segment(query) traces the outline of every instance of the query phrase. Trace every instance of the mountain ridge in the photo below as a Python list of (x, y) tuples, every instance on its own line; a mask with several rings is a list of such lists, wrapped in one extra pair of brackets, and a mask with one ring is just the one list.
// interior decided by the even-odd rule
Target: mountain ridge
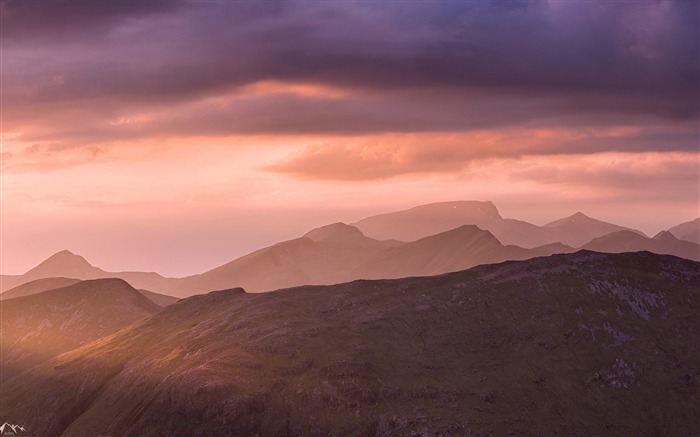
[(698, 426), (697, 375), (700, 371), (700, 320), (700, 264), (672, 256), (647, 253), (605, 254), (583, 251), (569, 254), (479, 266), (469, 270), (430, 277), (354, 282), (329, 286), (299, 287), (257, 295), (231, 289), (188, 298), (126, 329), (52, 359), (5, 383), (0, 408), (36, 435), (284, 435), (538, 435), (608, 435), (650, 435), (662, 428), (667, 435), (691, 435)]

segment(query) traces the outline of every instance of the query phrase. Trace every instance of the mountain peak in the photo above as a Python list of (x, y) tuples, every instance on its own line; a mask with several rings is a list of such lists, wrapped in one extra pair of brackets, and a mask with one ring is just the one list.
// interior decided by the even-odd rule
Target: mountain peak
[(74, 267), (78, 265), (84, 266), (88, 266), (93, 267), (89, 263), (83, 256), (77, 255), (73, 253), (68, 250), (61, 250), (48, 258), (38, 266), (47, 265), (63, 265), (70, 264)]
[(32, 279), (46, 277), (64, 277), (82, 279), (91, 279), (90, 275), (99, 270), (91, 265), (84, 257), (75, 254), (67, 250), (63, 250), (56, 253), (26, 273), (27, 277)]
[(356, 227), (345, 224), (345, 223), (338, 222), (311, 230), (303, 236), (315, 242), (318, 242), (328, 240), (337, 240), (362, 239), (366, 238), (362, 232)]
[(661, 231), (653, 237), (653, 240), (662, 241), (678, 241), (678, 237), (677, 239), (671, 232), (667, 231)]

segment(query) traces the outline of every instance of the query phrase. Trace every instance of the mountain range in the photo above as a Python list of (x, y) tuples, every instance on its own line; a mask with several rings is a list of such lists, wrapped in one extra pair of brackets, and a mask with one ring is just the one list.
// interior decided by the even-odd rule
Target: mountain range
[[(3, 353), (6, 347), (5, 312), (11, 304), (12, 323), (23, 328), (11, 338), (22, 339), (29, 333), (52, 330), (83, 345), (18, 373), (3, 383), (0, 411), (34, 435), (58, 436), (113, 435), (525, 435), (694, 435), (700, 427), (698, 388), (700, 359), (700, 263), (647, 252), (612, 254), (581, 252), (480, 266), (439, 276), (372, 281), (363, 280), (328, 286), (307, 286), (259, 294), (232, 289), (186, 298), (162, 310), (119, 279), (104, 283), (105, 293), (88, 289), (99, 281), (86, 281), (61, 289), (3, 301)], [(113, 317), (127, 317), (87, 344), (84, 332), (102, 327), (106, 310)], [(481, 233), (474, 243), (478, 248), (488, 237)], [(88, 310), (101, 316), (86, 320)], [(383, 250), (403, 250), (403, 245)]]
[(571, 216), (554, 221), (543, 226), (538, 226), (519, 220), (502, 218), (497, 208), (492, 202), (466, 201), (455, 201), (428, 204), (401, 211), (369, 217), (352, 224), (368, 236), (377, 239), (394, 239), (402, 241), (412, 241), (456, 228), (465, 224), (472, 224), (491, 232), (503, 245), (515, 245), (525, 248), (532, 248), (553, 243), (560, 243), (574, 247), (578, 247), (597, 237), (621, 230), (629, 230), (644, 235), (639, 231), (593, 219), (579, 212)]
[(62, 277), (82, 280), (114, 277), (124, 279), (135, 288), (172, 296), (184, 297), (215, 290), (241, 286), (251, 293), (302, 285), (327, 285), (359, 279), (386, 279), (439, 274), (466, 269), (477, 265), (512, 260), (519, 260), (559, 253), (572, 253), (578, 248), (613, 253), (642, 250), (700, 260), (700, 244), (675, 238), (674, 232), (692, 240), (698, 221), (683, 223), (650, 239), (638, 231), (590, 218), (580, 213), (540, 226), (517, 220), (502, 218), (492, 202), (461, 201), (436, 203), (393, 213), (369, 217), (351, 225), (336, 223), (315, 229), (298, 238), (282, 242), (256, 251), (203, 273), (183, 278), (166, 278), (156, 273), (130, 272), (109, 272), (93, 266), (81, 256), (65, 251), (57, 253), (23, 275), (2, 277), (2, 291), (40, 279)]

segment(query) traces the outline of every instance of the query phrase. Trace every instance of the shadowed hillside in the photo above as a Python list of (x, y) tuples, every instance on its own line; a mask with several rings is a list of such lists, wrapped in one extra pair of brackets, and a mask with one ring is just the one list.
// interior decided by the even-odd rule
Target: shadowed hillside
[(100, 279), (79, 282), (73, 285), (28, 296), (5, 300), (0, 303), (1, 316), (0, 351), (3, 381), (16, 374), (52, 357), (114, 332), (139, 320), (158, 312), (161, 308), (121, 279)]
[(3, 384), (2, 413), (37, 435), (403, 435), (693, 435), (700, 427), (698, 380), (700, 373), (700, 264), (691, 261), (647, 253), (605, 254), (582, 252), (486, 266), (435, 277), (355, 282), (332, 286), (304, 287), (263, 294), (247, 294), (238, 289), (188, 298), (125, 330), (53, 359)]

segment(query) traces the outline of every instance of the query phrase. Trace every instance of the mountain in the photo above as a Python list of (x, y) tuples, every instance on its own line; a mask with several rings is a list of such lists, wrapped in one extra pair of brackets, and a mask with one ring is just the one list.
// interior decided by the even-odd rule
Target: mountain
[(651, 239), (630, 231), (619, 231), (593, 240), (589, 243), (583, 246), (583, 249), (600, 252), (613, 253), (630, 252), (647, 251), (659, 254), (668, 254), (696, 261), (700, 261), (700, 245), (687, 241), (678, 240), (674, 235), (667, 231), (662, 231)]
[(23, 276), (26, 281), (45, 278), (60, 277), (64, 277), (82, 279), (97, 279), (107, 273), (103, 270), (93, 266), (85, 260), (82, 256), (76, 255), (67, 250), (61, 250), (24, 274)]
[(502, 218), (495, 205), (491, 202), (462, 201), (428, 204), (397, 212), (369, 217), (352, 224), (368, 236), (379, 239), (394, 239), (404, 241), (412, 241), (469, 224), (491, 232), (503, 245), (515, 245), (525, 248), (533, 248), (554, 243), (578, 247), (597, 237), (627, 228), (604, 222), (590, 218), (581, 213), (552, 222), (544, 226), (539, 226), (519, 220)]
[(178, 280), (163, 277), (157, 273), (149, 272), (108, 272), (92, 265), (83, 257), (64, 250), (53, 255), (38, 265), (22, 275), (8, 276), (3, 276), (1, 293), (19, 286), (40, 279), (62, 277), (83, 280), (110, 278), (120, 278), (137, 288), (152, 290), (167, 294), (167, 290)]
[(180, 300), (179, 298), (168, 295), (157, 293), (148, 290), (140, 289), (138, 291), (142, 294), (147, 298), (159, 306), (164, 308), (174, 304)]
[(88, 342), (112, 333), (139, 320), (158, 312), (162, 309), (121, 279), (100, 279), (79, 282), (65, 287), (27, 296), (0, 301), (1, 318), (0, 323), (0, 365), (2, 369), (2, 379), (5, 380), (37, 364)]
[[(68, 278), (42, 278), (18, 286), (1, 294), (0, 295), (0, 300), (11, 299), (35, 294), (55, 289), (61, 288), (81, 282), (80, 280)], [(160, 306), (165, 307), (175, 303), (180, 300), (175, 297), (141, 289), (138, 291), (150, 300)]]
[(682, 223), (669, 229), (670, 234), (671, 233), (679, 239), (688, 241), (700, 244), (700, 218), (696, 218), (696, 219), (688, 222)]
[(493, 202), (469, 201), (458, 201), (456, 202), (442, 202), (419, 206), (406, 210), (369, 217), (352, 224), (368, 236), (379, 239), (393, 239), (401, 241), (414, 241), (429, 236), (457, 228), (466, 224), (473, 224), (484, 230), (493, 220), (503, 220)]
[(124, 330), (52, 359), (4, 383), (0, 409), (16, 423), (22, 423), (32, 435), (380, 435), (695, 435), (700, 427), (698, 384), (700, 362), (700, 264), (675, 257), (644, 253), (606, 254), (583, 252), (484, 266), (440, 276), (304, 287), (262, 294), (246, 294), (239, 288), (185, 299)]
[(48, 278), (37, 279), (23, 284), (6, 291), (0, 294), (0, 300), (15, 298), (34, 294), (71, 285), (72, 285), (81, 281), (77, 279), (58, 277), (46, 277)]
[(413, 242), (407, 243), (391, 240), (378, 241), (367, 237), (356, 227), (340, 223), (336, 223), (310, 231), (301, 238), (280, 243), (260, 250), (197, 276), (185, 278), (169, 292), (182, 296), (239, 286), (251, 292), (257, 292), (302, 285), (327, 285), (359, 279), (386, 279), (410, 276), (427, 276), (461, 270), (481, 264), (523, 259), (554, 253), (559, 247), (540, 248), (537, 252), (514, 246), (504, 246), (490, 233), (472, 225), (467, 225)]
[(458, 228), (383, 251), (368, 259), (354, 271), (357, 278), (374, 279), (385, 279), (415, 276), (428, 276), (466, 269), (477, 265), (512, 260), (531, 258), (535, 256), (531, 251), (515, 246), (503, 246), (489, 231), (484, 231), (473, 225), (465, 225)]
[(575, 247), (579, 247), (589, 242), (595, 238), (620, 231), (630, 231), (643, 236), (645, 235), (639, 231), (594, 219), (587, 216), (578, 211), (576, 214), (544, 225), (543, 227), (560, 242), (567, 245)]
[(202, 274), (184, 278), (171, 292), (179, 296), (186, 296), (195, 293), (235, 287), (242, 287), (251, 292), (267, 291), (292, 286), (311, 284), (331, 284), (356, 279), (355, 268), (367, 258), (380, 253), (384, 250), (404, 243), (393, 241), (378, 241), (365, 237), (357, 228), (341, 223), (336, 223), (310, 231), (300, 238), (279, 243), (259, 250)]

